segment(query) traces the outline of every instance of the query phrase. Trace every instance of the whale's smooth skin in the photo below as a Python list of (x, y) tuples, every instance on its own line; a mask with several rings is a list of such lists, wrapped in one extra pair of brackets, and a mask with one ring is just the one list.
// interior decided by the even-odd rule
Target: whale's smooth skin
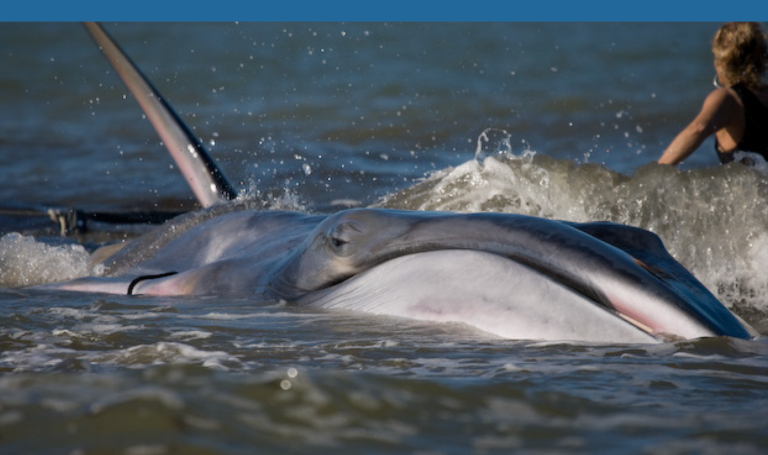
[[(432, 321), (464, 323), (504, 338), (631, 343), (725, 335), (749, 339), (749, 330), (690, 274), (666, 252), (657, 236), (639, 229), (607, 223), (576, 224), (512, 214), (486, 213), (467, 214), (366, 209), (352, 209), (325, 216), (290, 212), (238, 210), (235, 203), (231, 211), (195, 223), (195, 215), (170, 222), (151, 235), (127, 245), (103, 262), (109, 276), (85, 278), (46, 287), (65, 290), (149, 295), (205, 295), (280, 300), (293, 304), (352, 310)], [(630, 255), (634, 248), (643, 254)]]
[(420, 212), (377, 209), (355, 209), (324, 215), (249, 209), (247, 201), (228, 202), (235, 194), (217, 167), (170, 106), (156, 90), (99, 25), (88, 24), (89, 31), (144, 109), (162, 138), (174, 138), (166, 144), (205, 209), (184, 215), (121, 247), (110, 246), (93, 254), (106, 270), (102, 275), (42, 286), (47, 289), (126, 294), (167, 295), (208, 295), (285, 301), (289, 304), (367, 312), (431, 321), (463, 323), (503, 338), (620, 343), (645, 343), (713, 336), (750, 338), (756, 332), (727, 309), (694, 276), (669, 255), (658, 236), (641, 229), (609, 223), (571, 223), (513, 214)]

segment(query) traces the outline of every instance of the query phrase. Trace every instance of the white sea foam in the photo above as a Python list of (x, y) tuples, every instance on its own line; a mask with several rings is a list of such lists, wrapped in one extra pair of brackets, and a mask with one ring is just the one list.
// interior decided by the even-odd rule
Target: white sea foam
[(189, 331), (176, 331), (171, 333), (170, 335), (172, 338), (186, 341), (211, 338), (212, 334), (211, 332), (195, 330)]
[(75, 244), (51, 245), (17, 233), (10, 233), (0, 237), (0, 287), (20, 287), (66, 280), (88, 275), (93, 272), (89, 265), (89, 255), (83, 246)]
[(477, 151), (481, 159), (468, 161), (456, 167), (438, 171), (418, 184), (387, 197), (380, 205), (390, 208), (420, 210), (444, 210), (464, 212), (493, 211), (522, 214), (577, 222), (608, 221), (644, 228), (658, 234), (671, 254), (729, 306), (749, 306), (768, 313), (768, 281), (760, 271), (768, 267), (768, 182), (761, 170), (737, 164), (715, 168), (681, 171), (668, 166), (650, 164), (627, 176), (595, 164), (578, 164), (570, 160), (557, 160), (526, 150), (514, 155), (504, 145), (497, 152)]
[(143, 367), (147, 365), (196, 363), (215, 369), (229, 369), (233, 366), (242, 366), (239, 359), (223, 351), (209, 351), (198, 349), (190, 345), (178, 342), (161, 342), (133, 346), (126, 349), (113, 351), (103, 354), (95, 355), (92, 360), (98, 362), (127, 365), (133, 368)]

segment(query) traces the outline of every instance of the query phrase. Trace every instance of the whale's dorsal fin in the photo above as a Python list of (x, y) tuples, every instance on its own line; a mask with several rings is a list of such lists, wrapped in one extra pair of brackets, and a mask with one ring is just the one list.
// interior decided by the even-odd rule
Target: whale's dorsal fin
[(232, 187), (198, 139), (184, 123), (172, 107), (147, 78), (98, 23), (84, 23), (85, 27), (135, 98), (150, 121), (173, 158), (202, 206), (207, 207), (219, 201), (235, 199), (236, 194)]

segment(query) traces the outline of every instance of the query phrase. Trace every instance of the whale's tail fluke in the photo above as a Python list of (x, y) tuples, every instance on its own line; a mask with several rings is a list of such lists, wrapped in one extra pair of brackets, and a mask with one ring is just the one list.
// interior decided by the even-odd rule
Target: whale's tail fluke
[(234, 199), (237, 194), (198, 139), (184, 123), (172, 107), (147, 78), (98, 23), (84, 23), (87, 30), (138, 102), (178, 166), (202, 206), (207, 207), (219, 201)]

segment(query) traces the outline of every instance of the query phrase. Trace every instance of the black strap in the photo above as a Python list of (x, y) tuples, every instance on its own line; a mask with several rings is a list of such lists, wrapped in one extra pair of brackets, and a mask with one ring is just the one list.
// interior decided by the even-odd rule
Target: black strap
[(133, 289), (138, 283), (142, 281), (161, 278), (177, 274), (179, 272), (171, 271), (173, 272), (168, 272), (160, 274), (139, 276), (130, 282), (127, 292), (127, 295), (132, 295)]

